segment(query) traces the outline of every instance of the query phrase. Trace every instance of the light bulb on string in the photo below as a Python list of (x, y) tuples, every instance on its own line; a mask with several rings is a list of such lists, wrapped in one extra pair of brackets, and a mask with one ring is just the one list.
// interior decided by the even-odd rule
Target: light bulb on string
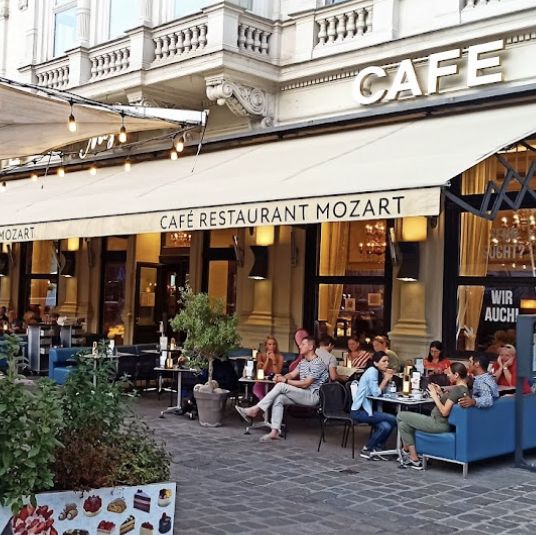
[(97, 168), (95, 164), (92, 164), (89, 169), (89, 171), (90, 175), (95, 176), (97, 173)]
[(126, 129), (124, 122), (124, 115), (125, 114), (121, 113), (121, 127), (119, 133), (119, 142), (124, 144), (127, 140), (127, 136)]
[(183, 152), (184, 148), (184, 139), (181, 135), (174, 143), (176, 151), (179, 153)]
[(2, 183), (0, 185), (0, 192), (4, 193), (7, 189), (7, 183), (6, 181), (2, 181)]
[(76, 120), (73, 113), (73, 104), (71, 100), (70, 105), (70, 114), (68, 120), (68, 128), (71, 133), (75, 133), (77, 131), (77, 127)]
[(60, 177), (64, 177), (65, 175), (65, 170), (63, 164), (57, 169), (57, 176)]
[(172, 161), (176, 161), (178, 158), (178, 154), (175, 148), (176, 147), (173, 147), (170, 152), (170, 158)]
[(127, 158), (124, 163), (124, 171), (126, 172), (130, 172), (132, 166), (130, 158), (127, 157)]
[(38, 179), (38, 175), (36, 173), (32, 173), (30, 177), (31, 181), (33, 182), (37, 182)]

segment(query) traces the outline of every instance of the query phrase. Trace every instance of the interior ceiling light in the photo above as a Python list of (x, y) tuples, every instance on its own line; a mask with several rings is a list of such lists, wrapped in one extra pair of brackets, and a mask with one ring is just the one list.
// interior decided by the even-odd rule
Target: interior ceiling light
[(124, 122), (124, 113), (121, 113), (121, 126), (119, 134), (119, 142), (124, 144), (127, 140), (127, 136), (126, 129)]
[(32, 173), (30, 178), (32, 182), (36, 182), (38, 179), (38, 175), (36, 173)]
[(68, 120), (68, 128), (70, 132), (74, 133), (77, 131), (77, 127), (76, 120), (73, 113), (73, 104), (71, 100), (70, 102), (70, 114)]

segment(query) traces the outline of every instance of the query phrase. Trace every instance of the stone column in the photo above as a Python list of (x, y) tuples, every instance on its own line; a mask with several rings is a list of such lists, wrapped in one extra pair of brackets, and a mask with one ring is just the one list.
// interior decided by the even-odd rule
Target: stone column
[(139, 25), (142, 26), (152, 27), (153, 23), (152, 10), (153, 4), (152, 0), (141, 0), (140, 2)]
[(90, 0), (78, 0), (76, 16), (76, 38), (79, 47), (90, 47)]
[(126, 32), (130, 38), (130, 70), (135, 71), (141, 70), (146, 68), (153, 62), (155, 55), (155, 46), (152, 37), (152, 31), (146, 26), (140, 26), (132, 30)]

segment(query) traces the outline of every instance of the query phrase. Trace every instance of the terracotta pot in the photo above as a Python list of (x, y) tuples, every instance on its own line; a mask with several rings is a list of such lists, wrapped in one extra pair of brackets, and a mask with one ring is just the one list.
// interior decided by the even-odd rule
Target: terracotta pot
[(229, 390), (224, 390), (218, 393), (198, 391), (194, 390), (194, 397), (196, 401), (200, 426), (215, 427), (221, 426), (227, 398), (229, 394)]

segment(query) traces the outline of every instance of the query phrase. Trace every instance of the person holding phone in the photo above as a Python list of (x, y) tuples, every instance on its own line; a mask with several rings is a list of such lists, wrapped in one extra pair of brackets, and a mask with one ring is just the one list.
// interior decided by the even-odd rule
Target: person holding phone
[(468, 395), (467, 378), (467, 369), (463, 363), (454, 362), (446, 370), (446, 375), (453, 386), (445, 394), (437, 384), (432, 383), (428, 384), (428, 391), (435, 404), (430, 416), (407, 411), (398, 413), (397, 420), (404, 449), (402, 467), (407, 467), (419, 470), (423, 470), (423, 464), (416, 451), (415, 444), (415, 431), (419, 430), (429, 433), (439, 433), (448, 432), (451, 427), (448, 420), (452, 408), (459, 400)]

